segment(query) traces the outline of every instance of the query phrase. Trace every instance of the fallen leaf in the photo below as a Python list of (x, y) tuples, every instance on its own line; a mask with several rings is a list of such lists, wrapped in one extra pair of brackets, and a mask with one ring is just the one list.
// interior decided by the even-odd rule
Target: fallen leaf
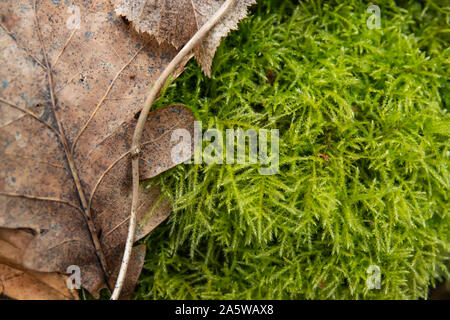
[[(140, 32), (144, 32), (155, 36), (160, 43), (166, 42), (172, 44), (176, 48), (180, 48), (186, 44), (192, 37), (214, 14), (226, 0), (111, 0), (114, 2), (117, 14), (124, 16), (135, 25), (136, 29)], [(211, 67), (215, 52), (220, 43), (221, 39), (227, 35), (229, 31), (237, 29), (239, 21), (247, 16), (247, 8), (257, 2), (254, 0), (237, 0), (234, 6), (216, 26), (211, 30), (201, 46), (197, 47), (194, 53), (197, 60), (205, 73), (209, 76), (211, 75)]]
[(74, 290), (69, 290), (66, 283), (67, 276), (57, 273), (43, 273), (24, 269), (21, 265), (21, 260), (24, 250), (32, 239), (34, 235), (24, 230), (12, 230), (0, 228), (0, 294), (9, 298), (13, 298), (23, 300), (35, 299), (44, 300), (55, 300), (78, 299), (78, 293)]
[[(14, 264), (3, 264), (0, 276), (15, 275), (17, 282), (3, 280), (3, 292), (6, 286), (32, 286), (30, 277), (39, 273), (64, 274), (68, 266), (75, 265), (81, 267), (81, 285), (97, 297), (109, 277), (109, 285), (112, 286), (120, 264), (127, 232), (131, 197), (131, 165), (129, 150), (136, 121), (136, 113), (142, 108), (147, 91), (178, 51), (168, 44), (159, 45), (155, 39), (145, 34), (139, 34), (115, 15), (113, 6), (108, 0), (58, 1), (2, 0), (0, 4), (0, 126), (0, 228), (12, 230), (29, 230), (29, 240), (20, 253), (20, 259)], [(175, 143), (170, 140), (172, 130), (186, 129), (192, 132), (194, 117), (189, 110), (181, 106), (168, 106), (150, 114), (142, 142), (141, 179), (151, 178), (190, 158), (187, 154), (173, 164), (170, 152)], [(141, 189), (141, 202), (138, 214), (140, 223), (136, 235), (136, 241), (143, 238), (170, 214), (171, 208), (167, 200), (162, 198), (160, 188)], [(144, 262), (145, 246), (137, 246), (134, 251), (125, 286), (124, 297), (132, 291)], [(10, 290), (8, 296), (15, 298), (26, 298)]]

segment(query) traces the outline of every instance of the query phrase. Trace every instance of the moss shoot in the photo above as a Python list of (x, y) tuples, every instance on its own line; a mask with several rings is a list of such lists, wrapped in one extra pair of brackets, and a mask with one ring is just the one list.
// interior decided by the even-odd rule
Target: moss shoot
[[(181, 103), (191, 108), (206, 129), (280, 129), (280, 169), (278, 175), (266, 176), (260, 175), (258, 165), (182, 165), (149, 182), (162, 184), (164, 192), (173, 202), (174, 212), (168, 220), (144, 240), (148, 247), (146, 263), (134, 296), (139, 299), (409, 299), (426, 298), (429, 290), (438, 281), (449, 277), (450, 225), (448, 198), (449, 190), (449, 133), (450, 8), (444, 6), (445, 1), (377, 1), (381, 15), (380, 29), (367, 28), (369, 2), (356, 0), (340, 1), (293, 1), (261, 0), (244, 22), (224, 40), (216, 55), (212, 79), (206, 78), (193, 60), (183, 75), (170, 85), (154, 107)], [(371, 266), (378, 266), (381, 276), (380, 289), (372, 289), (367, 284)]]

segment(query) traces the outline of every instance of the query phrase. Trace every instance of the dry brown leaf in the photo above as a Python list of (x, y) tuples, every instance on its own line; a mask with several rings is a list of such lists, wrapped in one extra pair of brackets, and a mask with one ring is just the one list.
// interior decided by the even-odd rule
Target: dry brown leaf
[[(105, 285), (105, 276), (109, 277), (111, 285), (119, 267), (127, 232), (131, 198), (130, 181), (131, 168), (129, 150), (136, 121), (135, 116), (142, 106), (146, 92), (177, 51), (169, 45), (159, 45), (155, 39), (143, 34), (138, 34), (114, 14), (114, 8), (108, 0), (78, 0), (67, 6), (68, 2), (58, 0), (37, 2), (36, 9), (33, 0), (1, 0), (0, 5), (0, 116), (0, 228), (13, 230), (24, 229), (31, 230), (33, 236), (22, 250), (17, 265), (8, 267), (26, 271), (27, 278), (32, 272), (47, 273), (65, 273), (69, 265), (78, 265), (82, 272), (82, 285), (96, 296)], [(141, 178), (145, 179), (156, 176), (190, 157), (186, 155), (173, 164), (170, 154), (174, 142), (170, 141), (172, 130), (183, 128), (192, 131), (194, 118), (189, 110), (180, 106), (171, 106), (155, 111), (150, 115), (143, 139), (141, 162)], [(170, 214), (170, 204), (165, 200), (160, 201), (161, 193), (157, 187), (142, 190), (139, 214), (141, 224), (136, 234), (136, 241), (150, 232)], [(134, 258), (128, 272), (125, 295), (132, 290), (143, 265), (145, 247), (135, 247)], [(15, 271), (4, 268), (0, 272), (0, 277)], [(13, 285), (24, 285), (31, 283), (27, 280)], [(153, 211), (151, 218), (144, 216)]]
[(68, 277), (57, 273), (43, 273), (24, 269), (21, 265), (22, 256), (25, 249), (33, 238), (32, 233), (25, 230), (13, 230), (0, 228), (0, 294), (9, 298), (24, 300), (34, 299), (45, 300), (79, 299), (76, 290), (68, 290), (66, 282)]
[[(214, 14), (226, 0), (111, 0), (114, 2), (117, 14), (124, 16), (133, 23), (138, 31), (147, 33), (155, 36), (160, 43), (166, 42), (172, 44), (175, 48), (179, 48), (186, 44), (192, 37)], [(226, 36), (230, 30), (237, 29), (239, 21), (247, 16), (247, 8), (257, 2), (254, 0), (237, 0), (234, 6), (216, 26), (211, 30), (201, 46), (195, 50), (194, 55), (205, 73), (210, 77), (213, 58), (222, 38)]]
[(20, 269), (16, 269), (9, 266), (0, 264), (0, 286), (3, 290), (0, 293), (1, 294), (8, 298), (23, 300), (71, 300), (78, 299), (77, 293), (69, 291), (66, 286), (65, 277), (58, 273), (42, 273), (30, 271), (25, 271)]

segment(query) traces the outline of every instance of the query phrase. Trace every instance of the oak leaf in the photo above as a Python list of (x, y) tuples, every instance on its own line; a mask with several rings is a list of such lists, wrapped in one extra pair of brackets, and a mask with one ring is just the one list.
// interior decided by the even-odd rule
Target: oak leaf
[[(0, 291), (12, 298), (31, 298), (38, 293), (47, 298), (71, 298), (69, 293), (61, 289), (61, 281), (55, 280), (73, 264), (81, 267), (81, 284), (96, 297), (107, 282), (112, 287), (120, 264), (127, 232), (131, 197), (131, 181), (130, 144), (136, 122), (136, 115), (142, 107), (147, 90), (178, 51), (169, 44), (159, 44), (156, 39), (145, 34), (140, 34), (115, 15), (113, 6), (109, 0), (48, 1), (18, 0), (1, 0), (0, 8), (0, 230), (10, 230), (10, 242), (0, 240)], [(141, 167), (141, 179), (151, 178), (190, 158), (191, 154), (183, 154), (174, 161), (171, 156), (171, 149), (176, 142), (171, 141), (171, 132), (176, 129), (193, 130), (194, 117), (189, 110), (181, 106), (169, 106), (150, 113), (142, 142)], [(171, 208), (158, 187), (141, 190), (138, 227), (135, 240), (142, 239), (170, 214)], [(132, 291), (144, 262), (145, 246), (136, 246), (125, 284), (124, 295)], [(12, 288), (17, 285), (28, 286), (31, 290), (26, 297)]]
[(24, 230), (13, 230), (0, 228), (0, 296), (11, 297), (22, 300), (36, 299), (43, 300), (55, 300), (78, 299), (78, 293), (74, 290), (69, 290), (67, 284), (67, 276), (56, 273), (43, 273), (24, 269), (21, 263), (23, 254), (33, 237), (32, 233)]
[[(133, 23), (138, 31), (147, 33), (155, 36), (160, 43), (166, 42), (172, 44), (175, 48), (179, 48), (186, 44), (192, 37), (214, 14), (226, 0), (111, 0), (114, 2), (117, 14), (124, 16)], [(239, 21), (247, 16), (247, 8), (257, 2), (254, 0), (237, 0), (232, 8), (227, 13), (221, 21), (209, 32), (202, 45), (198, 47), (194, 50), (194, 55), (205, 73), (210, 77), (213, 58), (222, 38), (226, 36), (230, 30), (237, 29)]]

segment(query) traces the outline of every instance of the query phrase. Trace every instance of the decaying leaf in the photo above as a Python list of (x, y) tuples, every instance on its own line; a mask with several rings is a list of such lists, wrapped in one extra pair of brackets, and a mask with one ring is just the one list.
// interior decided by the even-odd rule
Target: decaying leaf
[[(114, 2), (117, 14), (124, 16), (129, 20), (133, 22), (138, 31), (147, 33), (155, 36), (160, 43), (166, 42), (172, 44), (175, 48), (179, 48), (186, 44), (199, 29), (209, 20), (226, 0), (111, 0)], [(228, 12), (221, 22), (216, 25), (209, 33), (202, 46), (196, 48), (194, 54), (205, 73), (210, 77), (212, 61), (216, 50), (220, 43), (221, 39), (227, 35), (230, 30), (237, 29), (238, 23), (241, 19), (245, 18), (247, 14), (247, 8), (257, 2), (254, 0), (237, 0), (233, 9)]]
[(78, 293), (74, 290), (69, 290), (66, 283), (67, 276), (57, 273), (43, 273), (24, 269), (21, 263), (24, 251), (33, 238), (31, 233), (24, 230), (13, 230), (0, 228), (0, 295), (7, 297), (13, 297), (17, 299), (26, 300), (30, 299), (49, 300), (78, 299)]
[[(127, 231), (131, 197), (131, 169), (129, 148), (136, 121), (136, 114), (142, 106), (147, 92), (153, 82), (177, 52), (171, 45), (159, 43), (147, 34), (138, 34), (117, 16), (109, 0), (51, 1), (16, 0), (1, 0), (0, 8), (0, 228), (26, 233), (24, 246), (13, 244), (20, 252), (16, 262), (3, 262), (0, 272), (2, 292), (12, 285), (12, 278), (22, 282), (13, 285), (32, 286), (30, 277), (54, 289), (53, 280), (43, 278), (66, 272), (68, 266), (76, 265), (81, 268), (81, 284), (96, 297), (106, 283), (107, 278), (112, 286), (120, 263)], [(171, 149), (176, 142), (171, 142), (171, 131), (182, 128), (192, 131), (194, 118), (189, 110), (180, 106), (170, 106), (151, 113), (142, 141), (141, 179), (153, 177), (190, 158), (190, 154), (183, 154), (176, 163), (172, 162)], [(171, 208), (157, 187), (141, 190), (139, 213), (139, 225), (135, 240), (141, 239), (169, 215)], [(129, 293), (133, 288), (144, 261), (145, 246), (138, 246), (135, 250), (125, 286)], [(6, 295), (13, 298), (27, 298), (9, 289)], [(8, 248), (8, 243), (0, 242), (0, 257)], [(50, 297), (52, 293), (43, 293), (43, 297)], [(66, 298), (70, 296), (55, 289)]]

